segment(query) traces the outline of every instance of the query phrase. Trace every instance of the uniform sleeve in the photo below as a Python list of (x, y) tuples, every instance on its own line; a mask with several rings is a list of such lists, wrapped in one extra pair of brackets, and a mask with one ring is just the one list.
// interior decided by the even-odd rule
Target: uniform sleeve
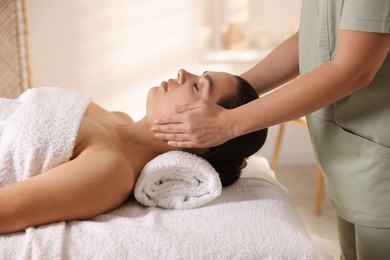
[(345, 0), (344, 2), (339, 29), (344, 30), (349, 30), (370, 32), (385, 33), (390, 33), (390, 0)]

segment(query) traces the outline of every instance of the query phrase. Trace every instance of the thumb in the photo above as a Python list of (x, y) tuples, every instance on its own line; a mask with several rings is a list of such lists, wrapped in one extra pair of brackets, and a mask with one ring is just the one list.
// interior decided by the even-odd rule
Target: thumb
[(189, 107), (190, 103), (186, 103), (188, 104), (179, 105), (175, 105), (175, 110), (177, 113), (181, 113), (185, 112), (189, 110)]
[(205, 101), (203, 100), (199, 100), (191, 103), (188, 103), (180, 105), (176, 105), (175, 107), (175, 111), (178, 113), (182, 113), (188, 111), (196, 109), (201, 107), (207, 105)]

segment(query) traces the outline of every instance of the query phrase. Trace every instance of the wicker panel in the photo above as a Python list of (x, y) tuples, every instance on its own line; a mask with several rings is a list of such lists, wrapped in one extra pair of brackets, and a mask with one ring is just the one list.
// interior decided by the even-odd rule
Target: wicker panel
[(28, 86), (28, 79), (26, 49), (25, 25), (24, 22), (24, 12), (22, 2), (18, 0), (0, 0), (0, 97), (14, 98), (20, 95)]

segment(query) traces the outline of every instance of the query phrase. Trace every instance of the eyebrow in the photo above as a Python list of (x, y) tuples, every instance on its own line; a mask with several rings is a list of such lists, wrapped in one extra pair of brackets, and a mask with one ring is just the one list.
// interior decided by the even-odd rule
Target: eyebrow
[(214, 85), (213, 86), (213, 81), (212, 77), (208, 74), (205, 74), (209, 71), (204, 71), (206, 72), (203, 72), (202, 76), (204, 76), (204, 77), (208, 82), (210, 90), (211, 91)]

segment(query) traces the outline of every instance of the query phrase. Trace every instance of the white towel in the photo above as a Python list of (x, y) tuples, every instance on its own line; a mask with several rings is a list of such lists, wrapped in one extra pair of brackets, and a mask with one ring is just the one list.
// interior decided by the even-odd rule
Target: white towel
[(135, 186), (134, 195), (138, 202), (146, 206), (157, 206), (162, 208), (177, 209), (188, 209), (200, 207), (215, 199), (221, 194), (222, 186), (218, 174), (212, 166), (204, 159), (191, 153), (178, 151), (171, 151), (158, 156), (146, 164), (140, 175)]
[(80, 122), (91, 100), (90, 96), (80, 93), (59, 88), (51, 87), (30, 88), (15, 100), (0, 98), (0, 187), (34, 176), (63, 163), (67, 161), (71, 158)]

